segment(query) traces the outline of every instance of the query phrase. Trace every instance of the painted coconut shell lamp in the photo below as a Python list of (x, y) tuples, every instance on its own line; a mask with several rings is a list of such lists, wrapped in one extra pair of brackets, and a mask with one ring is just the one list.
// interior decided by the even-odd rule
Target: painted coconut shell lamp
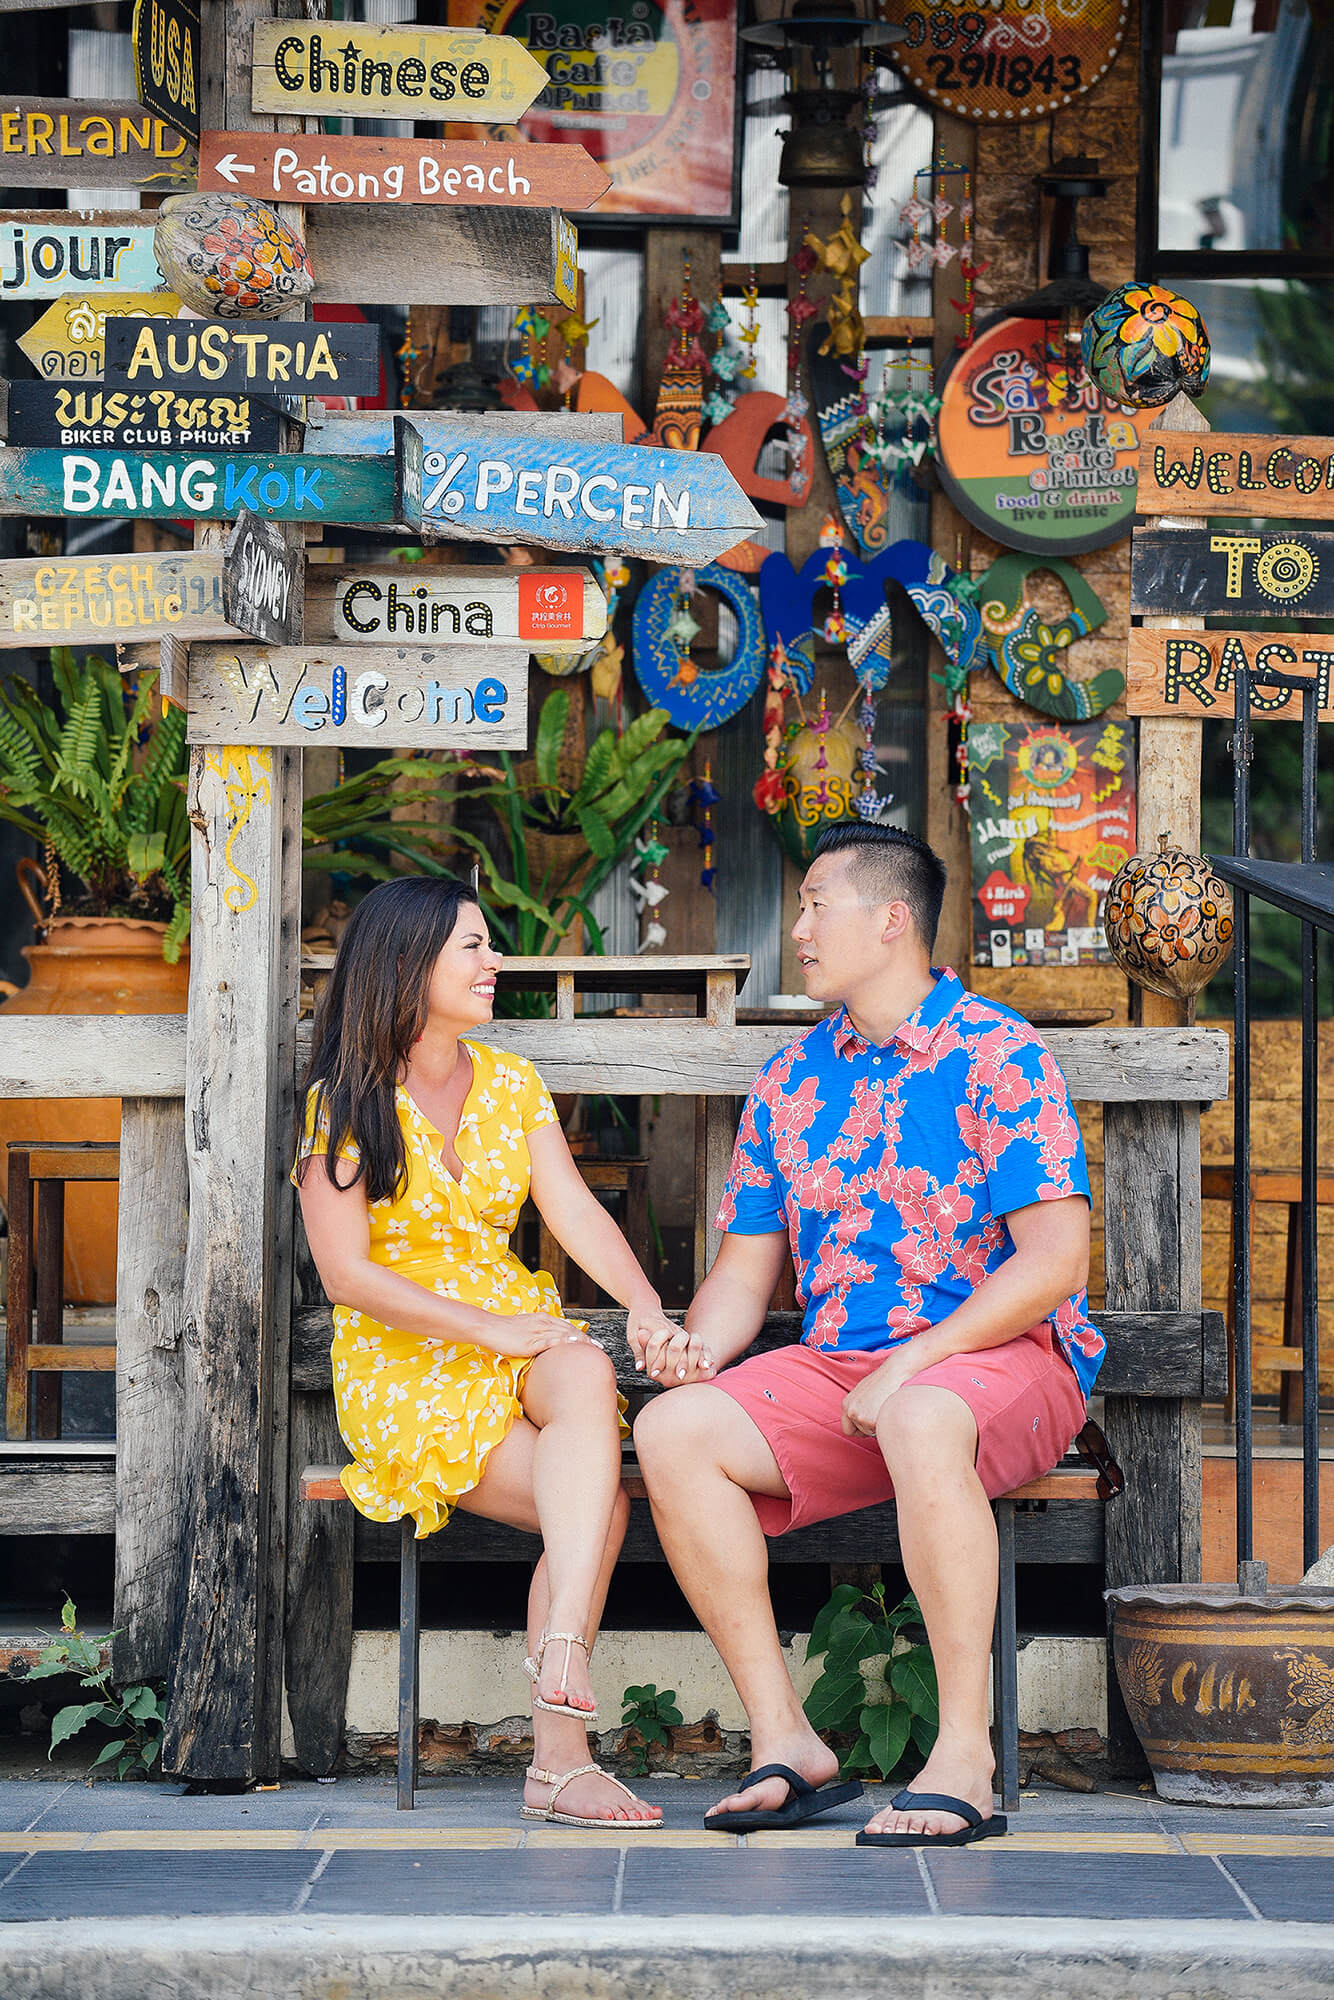
[(1207, 331), (1195, 305), (1166, 286), (1133, 280), (1107, 295), (1090, 313), (1082, 328), (1081, 349), (1085, 370), (1113, 400), (1133, 408), (1157, 407), (1180, 392), (1197, 399), (1209, 380), (1211, 348)]
[(1160, 834), (1158, 853), (1133, 855), (1112, 879), (1106, 894), (1102, 918), (1111, 955), (1131, 980), (1147, 990), (1179, 999), (1193, 998), (1226, 961), (1233, 941), (1233, 905), (1230, 890), (1205, 859), (1171, 846), (1169, 834)]
[(314, 290), (314, 277), (303, 241), (270, 204), (246, 197), (218, 194), (191, 194), (168, 197), (160, 206), (154, 239), (156, 260), (165, 280), (187, 308), (223, 319), (268, 319), (305, 302)]

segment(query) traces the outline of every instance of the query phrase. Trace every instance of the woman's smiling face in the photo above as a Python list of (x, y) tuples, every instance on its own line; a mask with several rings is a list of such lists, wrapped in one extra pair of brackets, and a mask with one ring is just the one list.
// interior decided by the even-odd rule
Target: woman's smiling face
[(428, 992), (429, 1015), (437, 1020), (465, 1027), (476, 1026), (492, 1020), (496, 973), (504, 961), (501, 953), (492, 946), (484, 917), (477, 904), (467, 903), (460, 905), (455, 928), (442, 948), (433, 967)]

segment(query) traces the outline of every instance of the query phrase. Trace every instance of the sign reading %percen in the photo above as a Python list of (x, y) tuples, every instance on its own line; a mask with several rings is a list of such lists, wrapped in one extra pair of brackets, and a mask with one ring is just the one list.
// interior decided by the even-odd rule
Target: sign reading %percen
[(517, 121), (547, 84), (546, 72), (517, 39), (473, 29), (383, 26), (347, 22), (318, 24), (272, 19), (254, 23), (251, 109), (275, 113), (425, 119), (454, 118), (486, 123)]

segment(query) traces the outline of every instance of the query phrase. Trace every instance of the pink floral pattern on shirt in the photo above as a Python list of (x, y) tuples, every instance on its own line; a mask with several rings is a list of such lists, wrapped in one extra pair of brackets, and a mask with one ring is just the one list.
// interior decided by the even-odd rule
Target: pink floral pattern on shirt
[[(786, 1228), (792, 1246), (808, 1345), (877, 1351), (941, 1321), (1011, 1254), (1014, 1246), (1003, 1217), (1017, 1207), (1089, 1193), (1082, 1140), (1061, 1070), (1035, 1030), (1007, 1007), (966, 991), (947, 968), (923, 1003), (883, 1048), (870, 1047), (841, 1011), (769, 1060), (746, 1100), (716, 1227), (745, 1234)], [(1087, 1396), (1101, 1363), (1105, 1343), (1088, 1319), (1084, 1292), (1061, 1303), (1051, 1324)]]

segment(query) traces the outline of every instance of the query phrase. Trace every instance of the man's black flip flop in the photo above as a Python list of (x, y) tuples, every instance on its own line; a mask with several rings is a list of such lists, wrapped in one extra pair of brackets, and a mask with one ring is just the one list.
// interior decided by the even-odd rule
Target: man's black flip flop
[(1008, 1830), (1008, 1820), (1004, 1814), (994, 1814), (986, 1820), (968, 1803), (951, 1795), (914, 1793), (906, 1788), (892, 1799), (892, 1808), (902, 1811), (935, 1811), (946, 1812), (964, 1818), (966, 1826), (950, 1834), (912, 1833), (873, 1833), (861, 1830), (856, 1836), (856, 1844), (881, 1847), (960, 1846), (1005, 1834)]
[(780, 1808), (769, 1810), (741, 1810), (704, 1816), (707, 1829), (739, 1833), (791, 1827), (813, 1818), (837, 1806), (860, 1798), (865, 1790), (860, 1782), (830, 1783), (815, 1788), (792, 1768), (780, 1764), (772, 1764), (750, 1772), (737, 1788), (741, 1792), (769, 1778), (783, 1779), (790, 1787), (790, 1796)]

